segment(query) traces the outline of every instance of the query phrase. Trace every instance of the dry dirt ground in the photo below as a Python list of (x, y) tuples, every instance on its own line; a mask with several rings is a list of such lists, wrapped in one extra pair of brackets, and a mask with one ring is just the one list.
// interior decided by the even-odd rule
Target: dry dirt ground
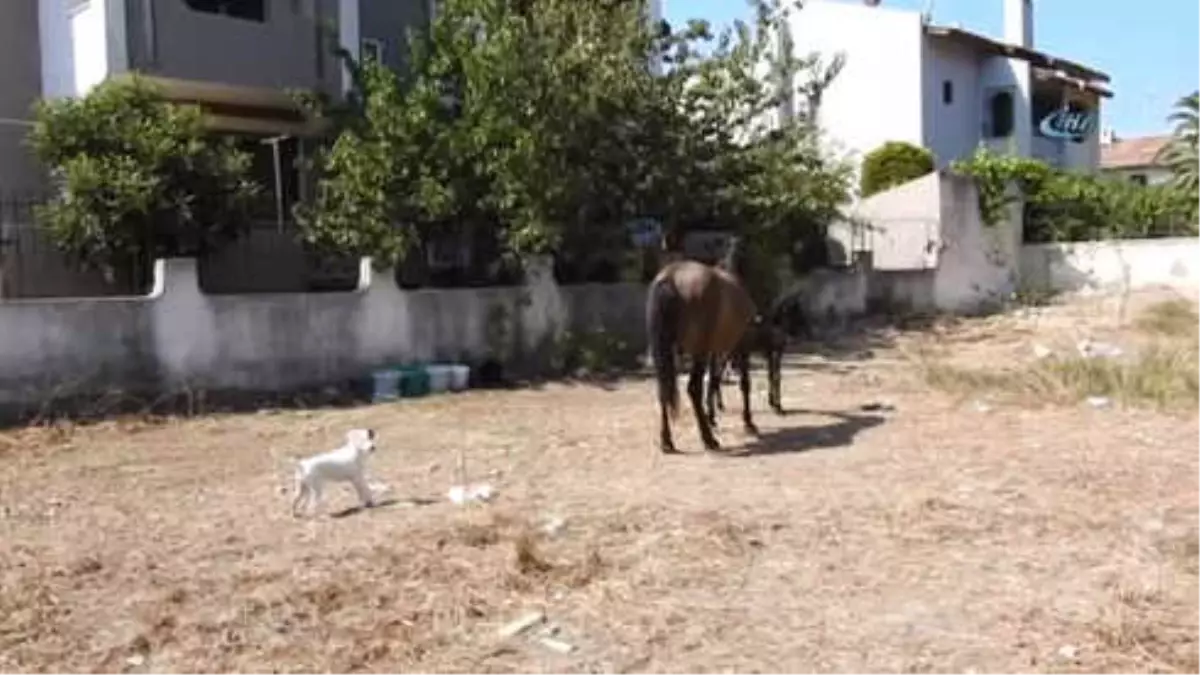
[[(765, 410), (761, 371), (755, 377), (760, 440), (741, 433), (736, 387), (728, 386), (722, 437), (734, 456), (704, 455), (685, 404), (676, 433), (684, 456), (662, 458), (655, 447), (657, 415), (650, 381), (628, 380), (608, 387), (558, 384), (511, 392), (475, 392), (345, 410), (285, 411), (158, 420), (127, 418), (93, 425), (28, 428), (0, 433), (0, 671), (744, 671), (1056, 671), (1197, 671), (1197, 418), (1195, 411), (1159, 412), (1114, 406), (988, 404), (929, 391), (909, 357), (916, 345), (931, 345), (980, 363), (1026, 358), (1033, 341), (1064, 349), (1088, 331), (1120, 339), (1113, 302), (1095, 300), (1016, 316), (963, 322), (933, 331), (876, 333), (864, 350), (794, 356), (784, 376), (785, 417)], [(382, 444), (369, 469), (398, 502), (340, 517), (294, 519), (289, 515), (291, 458), (333, 446), (351, 426), (374, 426)], [(444, 499), (462, 449), (472, 478), (491, 481), (498, 494), (491, 504), (458, 507)], [(532, 610), (545, 611), (547, 623), (508, 640), (497, 629)], [(326, 495), (328, 512), (353, 506), (353, 492), (336, 487)], [(574, 650), (563, 654), (537, 640), (551, 628)]]

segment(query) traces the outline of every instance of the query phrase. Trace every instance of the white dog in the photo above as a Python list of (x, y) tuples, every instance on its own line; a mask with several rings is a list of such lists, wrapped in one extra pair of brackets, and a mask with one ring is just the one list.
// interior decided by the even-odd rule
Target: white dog
[(371, 429), (352, 429), (346, 433), (346, 443), (339, 448), (298, 461), (295, 476), (296, 496), (292, 506), (293, 517), (297, 516), (301, 504), (308, 499), (314, 512), (318, 509), (323, 484), (332, 481), (346, 481), (353, 485), (365, 508), (371, 508), (374, 503), (373, 496), (364, 474), (364, 463), (367, 456), (375, 451), (375, 432)]

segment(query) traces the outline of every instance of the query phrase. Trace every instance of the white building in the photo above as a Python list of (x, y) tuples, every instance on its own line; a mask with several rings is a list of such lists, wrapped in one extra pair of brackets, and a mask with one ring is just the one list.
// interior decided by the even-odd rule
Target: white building
[(1145, 185), (1153, 185), (1167, 183), (1173, 177), (1170, 168), (1162, 164), (1159, 158), (1161, 152), (1171, 140), (1171, 135), (1148, 136), (1131, 138), (1119, 138), (1110, 130), (1105, 130), (1101, 135), (1100, 145), (1101, 149), (1100, 169), (1103, 173)]
[[(888, 141), (903, 141), (926, 147), (934, 153), (939, 167), (971, 154), (982, 143), (999, 150), (1040, 158), (1056, 166), (1090, 170), (1098, 166), (1099, 154), (1100, 100), (1113, 94), (1104, 85), (1110, 78), (1098, 70), (1034, 50), (1032, 0), (986, 0), (1004, 2), (1004, 39), (996, 40), (956, 27), (934, 25), (922, 12), (890, 8), (875, 1), (810, 0), (788, 20), (797, 55), (815, 51), (827, 56), (844, 52), (845, 67), (824, 95), (816, 117), (833, 142), (856, 159)], [(805, 103), (794, 100), (783, 105), (784, 113)]]

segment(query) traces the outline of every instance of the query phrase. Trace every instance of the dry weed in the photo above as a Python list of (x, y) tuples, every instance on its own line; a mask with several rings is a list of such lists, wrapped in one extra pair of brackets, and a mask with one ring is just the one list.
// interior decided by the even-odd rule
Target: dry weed
[(1195, 303), (1181, 298), (1156, 303), (1144, 309), (1134, 324), (1140, 329), (1152, 334), (1170, 337), (1195, 339), (1200, 329), (1200, 317), (1197, 313)]
[[(142, 420), (6, 431), (0, 445), (0, 575), (0, 671), (299, 672), (857, 672), (1196, 671), (1197, 601), (1197, 420), (1147, 409), (1094, 415), (1078, 407), (1006, 408), (964, 416), (952, 400), (913, 383), (918, 373), (889, 345), (850, 363), (816, 357), (784, 372), (785, 416), (760, 415), (762, 452), (727, 457), (703, 456), (688, 424), (677, 429), (693, 454), (661, 458), (652, 445), (658, 420), (648, 382), (471, 393), (353, 409)], [(1084, 385), (1161, 391), (1169, 358), (1146, 384), (1084, 364), (1044, 365), (1033, 381), (1028, 342), (1076, 344), (1062, 304), (1039, 312), (1036, 333), (1017, 333), (998, 318), (932, 326), (940, 338), (924, 359), (934, 377), (972, 392), (986, 387), (1066, 399)], [(288, 457), (324, 446), (348, 427), (368, 422), (386, 441), (368, 471), (394, 490), (399, 502), (336, 518), (292, 519), (287, 513)], [(403, 497), (441, 494), (453, 480), (453, 456), (468, 447), (473, 476), (497, 469), (497, 498), (487, 505), (407, 504)], [(533, 609), (545, 613), (544, 629), (577, 648), (567, 655), (545, 648), (537, 639), (496, 641), (498, 629)], [(847, 417), (882, 399), (892, 408), (883, 423), (839, 435)], [(748, 444), (732, 415), (721, 436), (730, 448)], [(329, 491), (329, 513), (357, 502), (350, 489)], [(1138, 334), (1169, 351), (1171, 336)]]
[(989, 370), (963, 367), (926, 358), (915, 362), (925, 382), (934, 388), (963, 396), (995, 393), (1024, 404), (1072, 404), (1093, 396), (1108, 397), (1134, 407), (1147, 406), (1156, 408), (1194, 410), (1200, 398), (1200, 385), (1196, 350), (1163, 343), (1146, 345), (1130, 360), (1051, 357), (1023, 367), (1006, 370)]

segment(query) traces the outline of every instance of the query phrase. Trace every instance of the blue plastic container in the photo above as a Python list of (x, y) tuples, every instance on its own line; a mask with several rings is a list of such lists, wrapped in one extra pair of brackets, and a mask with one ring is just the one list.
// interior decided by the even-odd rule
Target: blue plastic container
[(372, 401), (376, 402), (391, 401), (398, 399), (401, 394), (401, 388), (405, 373), (396, 369), (382, 369), (372, 372)]

